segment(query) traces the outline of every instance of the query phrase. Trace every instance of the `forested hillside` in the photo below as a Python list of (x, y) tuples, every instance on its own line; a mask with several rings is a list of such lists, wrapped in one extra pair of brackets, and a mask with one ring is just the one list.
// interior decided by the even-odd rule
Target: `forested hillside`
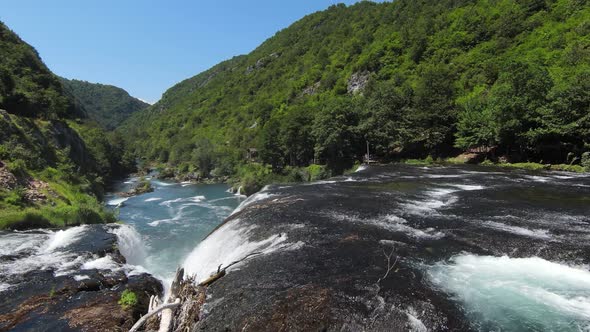
[(147, 108), (149, 104), (131, 96), (123, 89), (110, 85), (106, 85), (78, 80), (69, 80), (61, 77), (60, 80), (67, 91), (76, 98), (86, 111), (91, 119), (97, 122), (105, 128), (109, 130), (113, 130), (129, 117), (133, 113)]
[(133, 158), (125, 159), (122, 139), (116, 134), (107, 135), (101, 127), (87, 119), (85, 110), (65, 90), (58, 78), (44, 64), (35, 50), (0, 22), (0, 224), (0, 228), (10, 227), (15, 228), (113, 221), (115, 217), (105, 212), (99, 200), (103, 193), (107, 179), (127, 171), (133, 164)]
[(513, 161), (563, 162), (590, 149), (590, 5), (585, 0), (446, 0), (428, 1), (398, 0), (379, 4), (365, 1), (349, 7), (338, 5), (306, 17), (269, 39), (250, 54), (226, 61), (169, 89), (157, 104), (132, 116), (123, 128), (138, 153), (149, 160), (162, 162), (184, 171), (197, 170), (204, 176), (235, 174), (245, 162), (247, 149), (256, 148), (261, 161), (279, 173), (289, 166), (305, 166), (313, 162), (325, 164), (338, 172), (363, 157), (367, 140), (378, 157), (384, 159), (451, 155), (470, 148), (484, 149)]

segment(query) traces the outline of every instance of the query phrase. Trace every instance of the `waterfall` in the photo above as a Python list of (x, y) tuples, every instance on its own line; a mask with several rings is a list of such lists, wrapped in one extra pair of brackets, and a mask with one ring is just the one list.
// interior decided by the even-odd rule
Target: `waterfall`
[(117, 235), (119, 250), (126, 259), (128, 264), (135, 265), (139, 265), (143, 266), (146, 262), (147, 252), (141, 235), (137, 232), (133, 226), (127, 224), (123, 224), (113, 229), (112, 233)]
[(82, 225), (84, 226), (79, 226), (70, 228), (65, 230), (60, 230), (52, 234), (46, 244), (44, 251), (47, 252), (51, 252), (56, 249), (66, 247), (71, 244), (77, 241), (77, 240), (82, 234), (86, 230), (86, 226)]
[(282, 249), (286, 249), (287, 234), (275, 234), (258, 241), (249, 240), (256, 226), (241, 226), (239, 219), (234, 219), (225, 224), (200, 243), (186, 259), (183, 265), (187, 275), (196, 274), (198, 280), (204, 280), (217, 270), (220, 264), (226, 266), (233, 262), (243, 259), (249, 255), (256, 252), (266, 254)]

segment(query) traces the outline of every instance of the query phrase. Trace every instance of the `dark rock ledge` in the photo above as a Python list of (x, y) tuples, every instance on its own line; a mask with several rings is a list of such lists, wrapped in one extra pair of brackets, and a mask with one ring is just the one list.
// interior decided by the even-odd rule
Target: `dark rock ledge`
[[(11, 280), (5, 280), (8, 276), (0, 276), (0, 281), (16, 285), (0, 293), (0, 331), (127, 331), (141, 315), (147, 311), (150, 296), (162, 294), (162, 286), (159, 281), (150, 275), (144, 273), (127, 276), (123, 270), (125, 260), (117, 247), (117, 237), (108, 231), (118, 225), (90, 225), (79, 240), (63, 249), (79, 256), (99, 258), (109, 255), (118, 266), (114, 271), (97, 269), (81, 270), (69, 275), (57, 276), (52, 269), (31, 271), (22, 275), (10, 276)], [(137, 304), (124, 309), (119, 303), (122, 294), (126, 289), (136, 294)], [(0, 260), (24, 258), (0, 256)], [(78, 276), (78, 281), (74, 276)]]

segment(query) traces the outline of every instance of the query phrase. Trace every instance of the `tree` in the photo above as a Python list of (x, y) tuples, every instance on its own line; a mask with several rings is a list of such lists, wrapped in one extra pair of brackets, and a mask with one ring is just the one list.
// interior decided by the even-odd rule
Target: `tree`
[(325, 161), (329, 168), (339, 172), (351, 166), (352, 162), (359, 159), (362, 154), (363, 141), (358, 134), (358, 128), (359, 118), (358, 113), (354, 106), (349, 99), (341, 98), (330, 102), (316, 117), (313, 124), (312, 133), (315, 143), (314, 149), (316, 160)]

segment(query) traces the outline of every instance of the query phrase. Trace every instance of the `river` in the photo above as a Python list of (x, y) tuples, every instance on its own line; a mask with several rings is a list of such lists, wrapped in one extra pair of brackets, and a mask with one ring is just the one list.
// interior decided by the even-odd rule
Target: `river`
[(245, 197), (228, 192), (229, 186), (222, 184), (202, 184), (180, 183), (155, 179), (148, 176), (153, 188), (153, 192), (133, 197), (125, 198), (118, 196), (115, 192), (123, 192), (132, 188), (138, 180), (136, 176), (116, 184), (112, 193), (105, 198), (108, 206), (117, 210), (119, 219), (134, 229), (137, 234), (130, 234), (123, 240), (133, 244), (134, 250), (123, 254), (135, 264), (141, 266), (161, 280), (167, 288), (178, 266), (182, 266), (187, 255), (245, 199)]
[[(93, 254), (100, 247), (103, 253), (112, 246), (95, 226), (81, 226), (63, 230), (38, 230), (23, 232), (0, 232), (0, 295), (5, 295), (0, 308), (9, 308), (15, 300), (8, 297), (26, 297), (26, 290), (35, 284), (28, 280), (42, 272), (45, 284), (36, 293), (47, 293), (51, 278), (72, 284), (93, 278), (93, 271), (106, 271), (103, 275), (124, 274), (130, 279), (146, 271), (159, 278), (167, 287), (176, 267), (182, 266), (201, 281), (219, 268), (240, 261), (227, 269), (227, 275), (209, 287), (199, 324), (204, 330), (272, 330), (296, 328), (307, 330), (438, 331), (589, 331), (590, 324), (590, 175), (555, 172), (531, 172), (471, 166), (423, 167), (394, 165), (365, 167), (353, 174), (318, 182), (292, 185), (272, 185), (248, 198), (229, 193), (226, 185), (202, 185), (169, 182), (150, 178), (154, 192), (125, 199), (114, 194), (107, 197), (107, 205), (116, 210), (126, 225), (106, 228), (106, 234), (114, 234), (127, 264), (115, 264), (116, 257)], [(114, 193), (130, 189), (138, 179), (131, 178), (117, 184)], [(41, 311), (29, 321), (38, 321), (44, 315)], [(43, 324), (51, 323), (53, 318), (46, 318)]]

